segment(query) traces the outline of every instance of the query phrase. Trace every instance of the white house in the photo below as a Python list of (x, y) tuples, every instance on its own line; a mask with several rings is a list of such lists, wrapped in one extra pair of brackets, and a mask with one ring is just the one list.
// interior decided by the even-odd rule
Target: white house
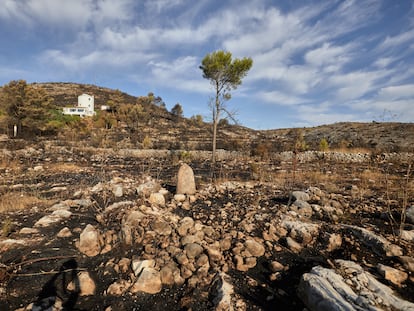
[(63, 114), (68, 115), (77, 115), (82, 117), (87, 116), (91, 116), (95, 115), (94, 106), (94, 96), (91, 96), (87, 94), (83, 94), (79, 96), (78, 97), (78, 103), (77, 107), (67, 107), (63, 108)]

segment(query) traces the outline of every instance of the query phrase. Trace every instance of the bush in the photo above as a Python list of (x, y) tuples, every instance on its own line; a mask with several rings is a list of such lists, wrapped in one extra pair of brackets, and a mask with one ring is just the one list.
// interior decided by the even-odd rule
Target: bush
[(151, 138), (147, 135), (146, 135), (142, 142), (142, 147), (145, 149), (150, 149), (152, 146), (153, 145), (152, 142)]
[(329, 149), (329, 145), (328, 141), (324, 138), (323, 137), (320, 141), (319, 146), (319, 150), (322, 151), (328, 151)]

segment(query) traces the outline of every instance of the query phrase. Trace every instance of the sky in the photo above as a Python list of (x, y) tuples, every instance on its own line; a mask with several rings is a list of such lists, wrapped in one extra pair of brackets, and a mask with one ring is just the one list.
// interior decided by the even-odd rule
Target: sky
[(208, 80), (203, 78), (199, 67), (205, 55), (218, 50), (229, 51), (234, 58), (252, 57), (253, 66), (226, 104), (228, 110), (234, 112), (241, 125), (256, 129), (271, 129), (314, 126), (345, 121), (369, 122), (378, 121), (414, 122), (414, 0), (406, 0), (168, 0), (3, 0), (0, 9), (0, 86), (21, 78), (29, 82), (71, 82), (92, 84), (119, 90), (135, 96), (144, 96), (151, 92), (163, 99), (168, 110), (178, 103), (183, 107), (185, 117), (201, 114), (205, 121), (211, 121), (209, 103), (214, 95), (214, 90)]

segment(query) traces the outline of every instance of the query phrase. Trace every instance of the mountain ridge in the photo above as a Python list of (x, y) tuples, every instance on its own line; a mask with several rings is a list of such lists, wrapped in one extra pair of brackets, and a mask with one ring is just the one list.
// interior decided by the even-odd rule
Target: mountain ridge
[[(294, 149), (295, 141), (302, 139), (304, 143), (304, 149), (318, 150), (321, 140), (325, 139), (328, 143), (330, 148), (338, 149), (355, 148), (364, 148), (369, 150), (382, 152), (414, 151), (414, 123), (388, 122), (374, 122), (342, 122), (320, 125), (312, 127), (258, 130), (239, 125), (234, 125), (224, 122), (219, 125), (217, 148), (221, 149), (243, 151), (253, 153), (259, 149), (268, 153), (277, 152)], [(210, 150), (211, 142), (211, 124), (207, 122), (196, 122), (192, 119), (183, 117), (178, 118), (163, 106), (152, 103), (143, 106), (149, 117), (146, 123), (141, 123), (136, 133), (136, 141), (142, 142), (147, 135), (153, 139), (152, 147), (156, 149), (169, 149)], [(75, 106), (79, 95), (86, 93), (94, 96), (96, 110), (115, 99), (123, 104), (136, 104), (140, 96), (134, 96), (121, 91), (89, 84), (84, 84), (69, 82), (36, 82), (29, 85), (43, 88), (52, 99), (57, 107)], [(123, 134), (121, 129), (112, 129), (118, 136)], [(159, 103), (163, 104), (162, 99), (151, 93), (147, 93), (158, 99)]]

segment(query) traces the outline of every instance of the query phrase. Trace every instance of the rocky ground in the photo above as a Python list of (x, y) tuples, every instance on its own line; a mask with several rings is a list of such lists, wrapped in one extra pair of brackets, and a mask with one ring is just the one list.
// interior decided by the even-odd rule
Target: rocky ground
[[(0, 310), (166, 310), (336, 310), (414, 310), (414, 206), (412, 174), (409, 169), (413, 162), (413, 155), (347, 155), (314, 153), (296, 157), (289, 153), (277, 156), (267, 162), (261, 162), (250, 159), (228, 159), (219, 161), (213, 183), (207, 162), (199, 158), (183, 157), (195, 173), (195, 192), (191, 172), (182, 177), (176, 175), (186, 167), (176, 156), (139, 156), (130, 152), (43, 146), (12, 151), (3, 150), (0, 172), (3, 182), (1, 186), (0, 289)], [(404, 225), (400, 227), (401, 215), (405, 215)]]

